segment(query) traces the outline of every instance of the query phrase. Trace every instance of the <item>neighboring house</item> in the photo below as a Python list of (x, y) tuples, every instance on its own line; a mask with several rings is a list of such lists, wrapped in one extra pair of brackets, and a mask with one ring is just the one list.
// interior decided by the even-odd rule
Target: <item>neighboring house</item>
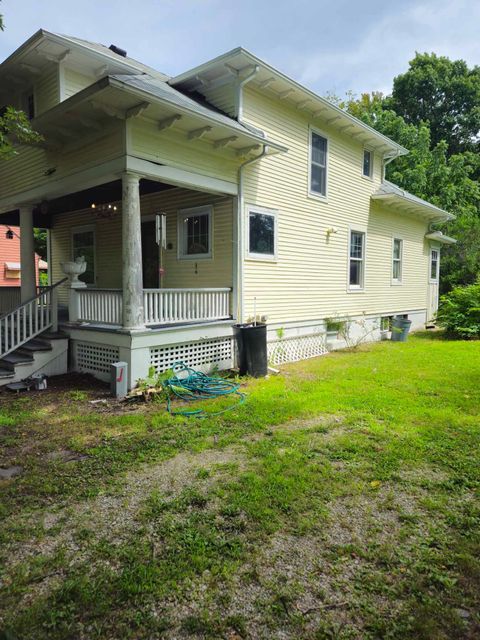
[[(2, 295), (0, 295), (0, 314), (10, 310), (12, 303), (16, 305), (20, 303), (21, 268), (20, 247), (20, 231), (18, 227), (0, 225), (0, 287), (2, 287)], [(36, 254), (35, 257), (35, 273), (37, 286), (40, 283), (40, 273), (47, 270), (48, 264)]]
[[(13, 103), (25, 109), (45, 141), (40, 145), (20, 148), (18, 156), (0, 166), (0, 224), (21, 224), (29, 238), (31, 225), (49, 228), (52, 285), (64, 278), (62, 264), (84, 256), (88, 265), (82, 278), (86, 288), (71, 288), (66, 282), (53, 289), (48, 304), (53, 305), (57, 288), (60, 304), (69, 308), (69, 321), (61, 327), (69, 334), (72, 367), (107, 379), (111, 361), (128, 361), (130, 386), (152, 366), (161, 372), (180, 359), (195, 367), (233, 365), (233, 325), (258, 315), (268, 318), (269, 349), (273, 362), (324, 354), (326, 318), (349, 318), (352, 332), (369, 331), (369, 338), (379, 338), (391, 315), (408, 315), (417, 330), (433, 320), (437, 309), (441, 244), (454, 241), (442, 235), (435, 227), (453, 216), (384, 180), (385, 165), (408, 151), (244, 50), (237, 49), (173, 78), (128, 58), (124, 51), (40, 30), (0, 65), (0, 104)], [(47, 321), (55, 326), (55, 313)], [(25, 284), (24, 299), (31, 293)]]

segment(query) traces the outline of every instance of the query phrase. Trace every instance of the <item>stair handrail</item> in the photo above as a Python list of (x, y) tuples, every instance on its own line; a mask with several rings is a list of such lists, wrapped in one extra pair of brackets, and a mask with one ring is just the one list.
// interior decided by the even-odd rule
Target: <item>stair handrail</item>
[(0, 320), (6, 316), (12, 313), (31, 302), (39, 298), (49, 291), (56, 289), (60, 285), (66, 282), (70, 278), (66, 277), (61, 280), (51, 285), (38, 287), (42, 291), (40, 291), (35, 295), (18, 305), (13, 309), (6, 313), (0, 316)]
[[(34, 296), (23, 302), (12, 310), (0, 317), (0, 358), (4, 357), (41, 333), (50, 328), (55, 332), (58, 330), (58, 311), (57, 288), (62, 284), (68, 280), (68, 276), (59, 281), (42, 289), (42, 291)], [(28, 323), (26, 312), (22, 315), (21, 311), (33, 303), (50, 293), (51, 295), (48, 308), (48, 302), (46, 307), (47, 311), (47, 322), (42, 312), (40, 321), (36, 310), (35, 312), (35, 320), (32, 320), (32, 313), (28, 318)]]

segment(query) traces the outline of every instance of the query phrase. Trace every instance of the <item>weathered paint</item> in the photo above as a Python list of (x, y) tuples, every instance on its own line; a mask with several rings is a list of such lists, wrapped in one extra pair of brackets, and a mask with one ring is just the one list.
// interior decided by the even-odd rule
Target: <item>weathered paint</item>
[(139, 176), (127, 173), (122, 175), (122, 268), (123, 308), (123, 327), (127, 329), (138, 329), (144, 327), (143, 288), (142, 279), (141, 217), (140, 212)]
[(23, 303), (33, 298), (36, 294), (36, 283), (35, 260), (33, 224), (33, 215), (31, 207), (21, 207), (19, 212), (20, 222), (21, 244), (21, 265), (22, 269), (21, 288), (21, 301)]

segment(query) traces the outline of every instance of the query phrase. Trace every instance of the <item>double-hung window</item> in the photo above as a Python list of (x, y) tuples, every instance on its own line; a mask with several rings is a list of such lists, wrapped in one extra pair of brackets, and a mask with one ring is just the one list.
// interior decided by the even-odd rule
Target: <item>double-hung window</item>
[(349, 256), (349, 289), (354, 290), (361, 290), (364, 286), (365, 264), (365, 233), (358, 231), (350, 231)]
[(247, 229), (248, 237), (247, 242), (249, 258), (265, 260), (274, 260), (276, 257), (276, 233), (277, 211), (251, 206), (248, 209), (248, 225)]
[(431, 249), (430, 272), (430, 280), (433, 282), (438, 282), (439, 276), (439, 249)]
[(371, 178), (373, 173), (373, 155), (371, 151), (367, 149), (364, 149), (363, 154), (363, 168), (362, 172), (364, 177)]
[(310, 134), (310, 192), (315, 195), (326, 197), (327, 193), (327, 167), (328, 145), (327, 138), (311, 129)]
[(93, 225), (88, 225), (86, 226), (76, 227), (72, 229), (72, 259), (75, 260), (80, 257), (84, 257), (87, 266), (85, 272), (79, 276), (79, 279), (89, 285), (95, 285), (95, 229)]
[(403, 240), (398, 238), (393, 238), (392, 257), (392, 282), (395, 284), (400, 284), (402, 280), (403, 254)]
[(178, 258), (183, 259), (203, 259), (212, 257), (212, 206), (202, 206), (178, 211)]

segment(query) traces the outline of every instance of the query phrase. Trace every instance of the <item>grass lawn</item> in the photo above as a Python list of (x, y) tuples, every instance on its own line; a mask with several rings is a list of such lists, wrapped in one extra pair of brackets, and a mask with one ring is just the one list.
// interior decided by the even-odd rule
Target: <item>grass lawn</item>
[(58, 388), (23, 396), (0, 394), (0, 466), (22, 465), (23, 474), (0, 483), (0, 631), (1, 640), (209, 638), (242, 639), (446, 639), (480, 637), (480, 418), (480, 342), (445, 341), (439, 334), (413, 336), (407, 344), (383, 343), (283, 367), (281, 376), (245, 382), (248, 402), (223, 416), (203, 420), (170, 417), (160, 404), (126, 407), (110, 401), (89, 402), (107, 397), (104, 389), (94, 389), (78, 377)]

